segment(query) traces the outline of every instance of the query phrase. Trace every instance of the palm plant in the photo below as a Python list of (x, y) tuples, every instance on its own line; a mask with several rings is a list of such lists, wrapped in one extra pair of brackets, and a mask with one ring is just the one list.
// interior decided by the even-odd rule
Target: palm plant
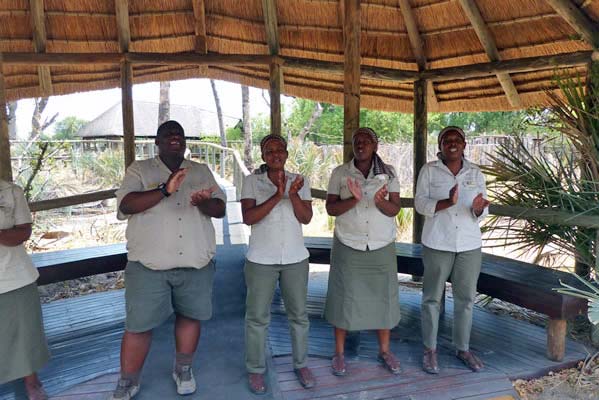
[[(490, 156), (493, 164), (482, 169), (493, 178), (489, 186), (489, 191), (496, 202), (506, 205), (562, 211), (580, 215), (599, 215), (599, 87), (592, 88), (599, 82), (599, 72), (595, 67), (590, 76), (591, 87), (587, 87), (580, 77), (560, 76), (556, 78), (560, 93), (548, 92), (552, 102), (552, 128), (562, 133), (569, 144), (565, 147), (552, 147), (547, 151), (535, 152), (528, 150), (523, 138), (516, 137), (514, 141), (501, 144), (497, 153)], [(552, 253), (551, 248), (565, 251), (582, 264), (595, 265), (595, 248), (596, 234), (592, 229), (554, 225), (534, 220), (522, 220), (495, 216), (489, 219), (484, 229), (492, 232), (491, 239), (501, 238), (512, 244), (516, 242), (518, 250), (536, 253), (535, 262)]]

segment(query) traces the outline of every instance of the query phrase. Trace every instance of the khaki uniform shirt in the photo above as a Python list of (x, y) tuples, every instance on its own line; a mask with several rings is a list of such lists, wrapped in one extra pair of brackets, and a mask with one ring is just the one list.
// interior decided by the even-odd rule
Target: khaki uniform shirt
[[(249, 247), (246, 257), (251, 262), (262, 264), (290, 264), (299, 262), (309, 257), (309, 252), (304, 246), (302, 226), (295, 216), (291, 202), (288, 195), (289, 187), (298, 175), (285, 172), (288, 179), (284, 196), (278, 204), (259, 222), (251, 226), (251, 234), (249, 242)], [(242, 190), (241, 199), (256, 199), (256, 205), (262, 204), (276, 193), (277, 188), (268, 177), (267, 173), (253, 174), (245, 177)], [(312, 200), (309, 181), (304, 177), (304, 184), (298, 193), (301, 200)]]
[[(216, 250), (215, 231), (210, 217), (200, 212), (198, 208), (190, 204), (191, 194), (195, 191), (215, 186), (217, 190), (211, 196), (226, 201), (225, 194), (218, 186), (210, 170), (206, 165), (186, 160), (180, 166), (189, 170), (179, 189), (169, 197), (165, 197), (157, 204), (146, 211), (131, 215), (125, 215), (119, 211), (117, 217), (121, 219), (129, 219), (126, 232), (128, 256), (129, 261), (136, 261), (153, 270), (165, 270), (181, 267), (201, 268), (207, 265), (214, 255)], [(120, 207), (121, 201), (128, 193), (152, 190), (162, 183), (166, 182), (172, 172), (157, 155), (154, 159), (133, 162), (128, 168), (121, 187), (117, 192), (117, 206)]]
[[(486, 199), (485, 177), (477, 166), (464, 159), (462, 168), (455, 177), (441, 160), (437, 160), (428, 163), (422, 168), (419, 174), (415, 199), (415, 210), (426, 217), (422, 234), (422, 244), (430, 248), (443, 251), (458, 252), (473, 250), (482, 247), (481, 233), (479, 223), (488, 213), (488, 206), (484, 209), (482, 214), (478, 217), (472, 212), (472, 200), (481, 192)], [(439, 200), (448, 199), (450, 189), (458, 183), (458, 203), (444, 210), (435, 212), (436, 205)]]
[(347, 178), (357, 179), (362, 188), (363, 197), (354, 207), (343, 214), (336, 217), (335, 222), (335, 235), (343, 244), (357, 250), (375, 250), (383, 247), (396, 240), (396, 226), (395, 217), (386, 216), (376, 206), (374, 202), (374, 195), (383, 185), (388, 184), (388, 193), (399, 193), (400, 189), (397, 175), (391, 167), (395, 177), (391, 178), (383, 174), (374, 176), (372, 166), (367, 178), (356, 168), (353, 160), (334, 168), (329, 182), (327, 194), (339, 195), (341, 200), (349, 199), (352, 195), (347, 186)]
[[(28, 285), (36, 281), (39, 276), (37, 269), (34, 266), (23, 245), (13, 246), (5, 246), (0, 244), (0, 294), (15, 290)], [(22, 189), (14, 184), (0, 180), (0, 229), (10, 229), (17, 225), (28, 224), (32, 222), (30, 211)]]

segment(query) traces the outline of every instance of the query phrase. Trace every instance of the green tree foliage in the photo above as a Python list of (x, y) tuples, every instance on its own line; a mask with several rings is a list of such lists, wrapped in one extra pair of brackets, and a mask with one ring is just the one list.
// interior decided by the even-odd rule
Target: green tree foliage
[[(469, 136), (490, 135), (543, 134), (555, 135), (557, 131), (548, 128), (552, 113), (547, 109), (535, 109), (522, 111), (466, 113), (462, 112), (442, 113), (430, 113), (428, 121), (429, 133), (432, 141), (444, 126), (454, 125), (462, 127)], [(360, 114), (360, 125), (369, 127), (375, 130), (382, 141), (387, 143), (410, 142), (413, 136), (413, 114), (407, 114), (366, 109), (361, 109)], [(312, 125), (310, 130), (305, 139), (320, 144), (341, 144), (343, 133), (343, 106), (324, 103), (320, 103), (323, 112)], [(283, 136), (289, 131), (292, 137), (298, 137), (315, 112), (316, 101), (297, 98), (292, 104), (290, 112), (284, 122)], [(258, 141), (265, 135), (269, 133), (269, 118), (266, 114), (252, 119), (252, 128), (255, 135), (254, 141)]]
[(76, 134), (88, 121), (79, 118), (75, 116), (68, 116), (63, 119), (57, 122), (55, 126), (53, 139), (58, 140), (69, 140), (76, 139)]

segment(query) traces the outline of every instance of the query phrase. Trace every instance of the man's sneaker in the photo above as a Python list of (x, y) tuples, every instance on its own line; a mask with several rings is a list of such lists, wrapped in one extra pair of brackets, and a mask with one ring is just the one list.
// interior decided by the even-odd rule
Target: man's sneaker
[(193, 375), (192, 369), (190, 365), (186, 365), (181, 367), (180, 371), (174, 370), (172, 375), (175, 382), (177, 386), (177, 393), (180, 395), (188, 395), (194, 393), (196, 390), (196, 384), (195, 379)]
[(121, 378), (118, 382), (116, 388), (112, 394), (106, 400), (129, 400), (135, 396), (139, 391), (140, 387), (139, 384), (135, 385), (132, 384), (131, 380)]

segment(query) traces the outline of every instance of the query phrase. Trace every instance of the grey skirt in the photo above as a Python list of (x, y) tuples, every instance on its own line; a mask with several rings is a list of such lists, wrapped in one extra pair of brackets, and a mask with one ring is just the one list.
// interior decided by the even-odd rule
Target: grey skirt
[(49, 353), (43, 327), (41, 307), (36, 282), (26, 286), (0, 295), (0, 314), (2, 318), (0, 325), (0, 384), (27, 376), (37, 371), (45, 365), (49, 358)]
[(362, 251), (356, 250), (343, 244), (335, 237), (331, 252), (331, 264), (328, 282), (328, 288), (324, 314), (325, 319), (335, 327), (347, 330), (390, 329), (397, 325), (400, 319), (400, 313), (397, 278), (397, 268), (394, 242), (374, 251)]

